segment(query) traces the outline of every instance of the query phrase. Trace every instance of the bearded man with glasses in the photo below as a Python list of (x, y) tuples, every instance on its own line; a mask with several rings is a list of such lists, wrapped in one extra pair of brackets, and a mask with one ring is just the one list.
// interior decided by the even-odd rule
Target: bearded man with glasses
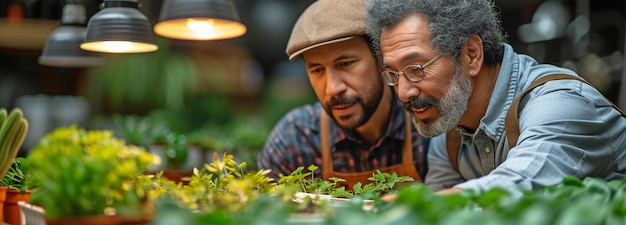
[(481, 191), (498, 187), (520, 195), (519, 189), (534, 189), (559, 184), (567, 175), (579, 178), (595, 177), (610, 180), (626, 178), (626, 118), (621, 110), (616, 107), (599, 92), (573, 71), (553, 65), (541, 64), (529, 56), (517, 53), (504, 40), (494, 2), (486, 0), (367, 0), (365, 13), (367, 29), (383, 62), (382, 78), (395, 89), (406, 110), (411, 113), (413, 123), (420, 134), (432, 138), (428, 153), (428, 171), (424, 183), (441, 193), (459, 192), (466, 189)]

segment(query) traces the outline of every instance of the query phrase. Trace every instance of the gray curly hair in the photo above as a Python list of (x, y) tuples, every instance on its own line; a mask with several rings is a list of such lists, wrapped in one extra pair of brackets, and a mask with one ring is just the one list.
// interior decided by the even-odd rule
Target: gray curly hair
[(383, 28), (397, 24), (405, 17), (415, 13), (423, 15), (428, 22), (432, 43), (441, 53), (457, 58), (460, 53), (460, 49), (472, 34), (476, 34), (481, 37), (483, 43), (485, 64), (499, 64), (502, 60), (504, 48), (503, 43), (505, 38), (500, 25), (500, 18), (494, 3), (490, 0), (366, 0), (365, 16), (367, 33), (372, 39), (372, 46), (375, 53), (380, 54), (380, 36)]

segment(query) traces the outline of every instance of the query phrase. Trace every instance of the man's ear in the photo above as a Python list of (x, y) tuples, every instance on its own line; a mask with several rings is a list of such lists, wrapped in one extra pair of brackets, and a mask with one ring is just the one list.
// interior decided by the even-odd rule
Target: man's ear
[(467, 64), (468, 72), (470, 76), (477, 76), (480, 71), (482, 67), (484, 60), (484, 51), (482, 43), (482, 39), (478, 35), (474, 34), (469, 37), (469, 38), (463, 48), (462, 53), (465, 59), (467, 59)]

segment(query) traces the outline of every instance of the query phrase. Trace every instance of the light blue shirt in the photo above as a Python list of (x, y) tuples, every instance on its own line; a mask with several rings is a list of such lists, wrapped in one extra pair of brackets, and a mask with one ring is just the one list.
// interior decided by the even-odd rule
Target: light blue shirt
[(446, 149), (445, 133), (432, 139), (428, 154), (429, 171), (425, 179), (426, 184), (435, 190), (454, 187), (477, 190), (484, 190), (500, 187), (516, 192), (517, 188), (534, 189), (560, 183), (565, 176), (573, 176), (581, 179), (587, 177), (599, 177), (607, 180), (624, 179), (626, 172), (626, 120), (595, 88), (576, 80), (565, 80), (551, 81), (532, 90), (521, 100), (519, 118), (520, 134), (516, 147), (509, 149), (504, 129), (505, 115), (514, 99), (535, 80), (543, 76), (556, 73), (576, 75), (573, 71), (551, 65), (539, 64), (529, 56), (515, 53), (510, 45), (505, 45), (504, 57), (497, 80), (486, 114), (481, 120), (478, 128), (474, 133), (461, 132), (463, 140), (459, 147), (458, 164), (459, 172), (455, 171), (450, 164)]

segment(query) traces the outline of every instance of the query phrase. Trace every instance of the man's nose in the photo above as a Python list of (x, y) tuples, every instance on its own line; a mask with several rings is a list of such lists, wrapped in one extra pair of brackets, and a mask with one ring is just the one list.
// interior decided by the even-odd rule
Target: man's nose
[(326, 90), (326, 94), (330, 96), (337, 96), (346, 91), (346, 85), (340, 72), (331, 70), (328, 70), (328, 73), (326, 74), (327, 78)]
[(401, 75), (398, 78), (398, 83), (399, 84), (395, 85), (396, 92), (399, 98), (402, 102), (407, 102), (416, 97), (420, 95), (419, 94), (420, 90), (417, 88), (416, 83), (409, 80), (405, 76)]

